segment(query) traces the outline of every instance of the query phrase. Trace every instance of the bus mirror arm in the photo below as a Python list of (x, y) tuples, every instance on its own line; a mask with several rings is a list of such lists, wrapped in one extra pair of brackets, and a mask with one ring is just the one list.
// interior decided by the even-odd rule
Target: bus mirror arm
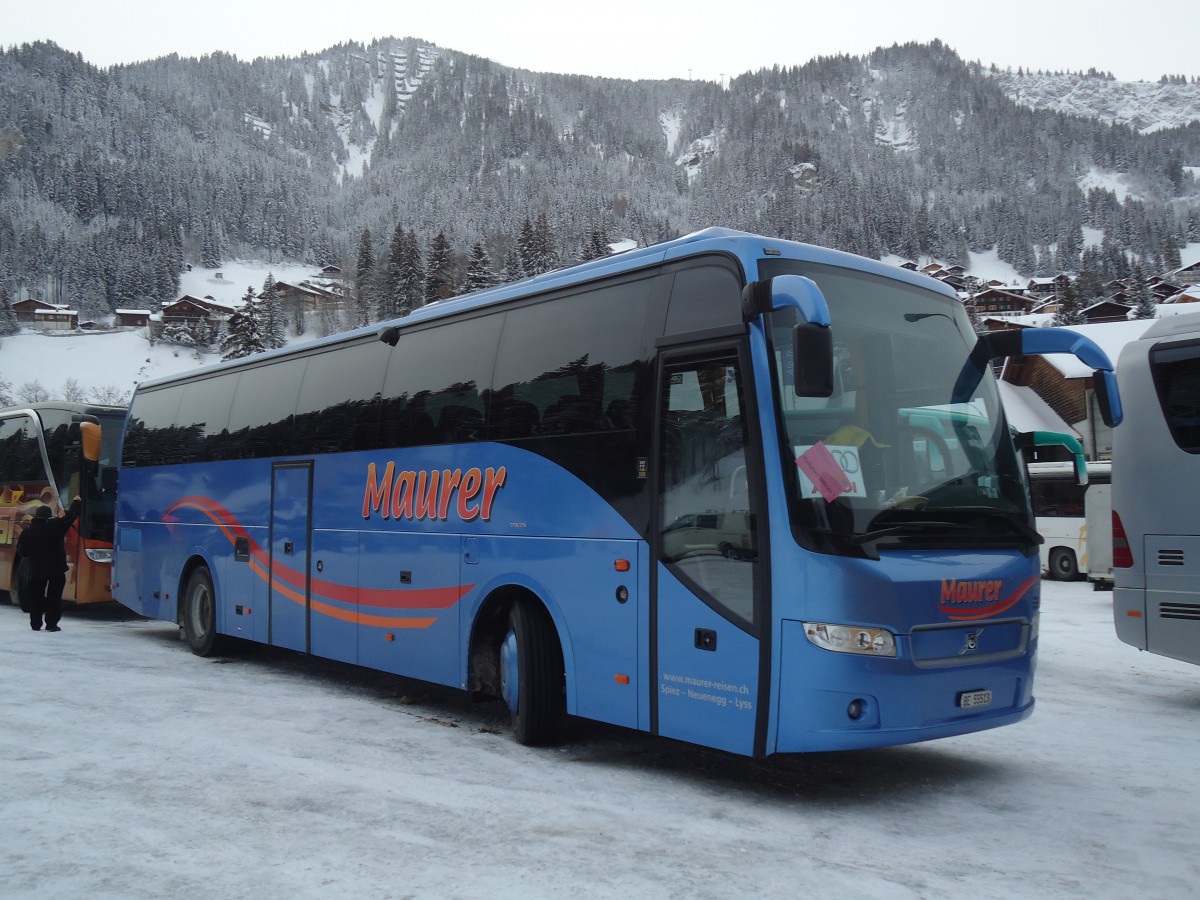
[(796, 309), (804, 321), (829, 328), (830, 322), (828, 304), (816, 283), (810, 278), (794, 275), (782, 275), (761, 281), (751, 282), (742, 291), (742, 308), (744, 320), (748, 322), (760, 314), (790, 308)]
[(1071, 453), (1076, 483), (1080, 485), (1086, 485), (1089, 481), (1086, 458), (1082, 444), (1075, 436), (1063, 433), (1046, 431), (1033, 431), (1017, 433), (1018, 446), (1023, 450), (1040, 447), (1061, 446)]
[(392, 347), (397, 345), (400, 332), (399, 328), (395, 326), (389, 326), (381, 329), (378, 334), (378, 339)]
[(828, 305), (820, 289), (812, 279), (796, 275), (781, 275), (770, 279), (750, 283), (742, 292), (743, 318), (748, 322), (760, 314), (786, 309), (795, 309), (803, 321), (795, 326), (793, 333), (793, 350), (794, 387), (796, 395), (802, 397), (829, 397), (833, 394), (834, 371), (832, 338)]
[(1124, 419), (1113, 365), (1102, 349), (1087, 337), (1061, 328), (1026, 328), (987, 333), (980, 335), (957, 380), (952, 394), (952, 403), (969, 402), (987, 366), (993, 360), (1012, 356), (1069, 353), (1093, 369), (1093, 388), (1102, 419), (1110, 427), (1116, 427)]

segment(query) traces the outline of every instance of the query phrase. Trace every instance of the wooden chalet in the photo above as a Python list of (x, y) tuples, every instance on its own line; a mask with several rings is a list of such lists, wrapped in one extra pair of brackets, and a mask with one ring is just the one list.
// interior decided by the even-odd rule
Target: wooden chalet
[(210, 305), (211, 301), (203, 300), (190, 295), (184, 295), (175, 301), (164, 305), (162, 309), (161, 318), (164, 324), (196, 323), (208, 320), (214, 313)]
[(1032, 305), (1030, 298), (1009, 291), (996, 288), (989, 288), (974, 295), (973, 302), (977, 314), (981, 316), (1014, 316), (1025, 315), (1030, 312)]
[(1056, 294), (1070, 284), (1070, 276), (1062, 273), (1051, 277), (1041, 277), (1030, 279), (1025, 287), (1029, 294), (1040, 297), (1048, 297)]
[(117, 309), (115, 312), (115, 325), (119, 328), (131, 328), (144, 327), (149, 323), (151, 315), (151, 310), (131, 309)]
[(60, 306), (56, 306), (49, 309), (38, 309), (34, 311), (33, 326), (43, 331), (63, 331), (74, 330), (79, 327), (79, 311)]
[(11, 304), (16, 313), (17, 319), (20, 323), (35, 324), (35, 313), (55, 311), (60, 307), (39, 299), (29, 298), (24, 300)]
[(1127, 321), (1133, 306), (1107, 299), (1092, 304), (1082, 311), (1087, 324), (1093, 324), (1109, 322)]
[(340, 295), (323, 287), (318, 286), (306, 281), (295, 283), (281, 281), (276, 283), (276, 294), (282, 304), (301, 303), (308, 309), (313, 310), (340, 305), (341, 299)]
[(1189, 287), (1195, 285), (1200, 284), (1200, 261), (1198, 261), (1169, 273), (1170, 280), (1182, 287)]

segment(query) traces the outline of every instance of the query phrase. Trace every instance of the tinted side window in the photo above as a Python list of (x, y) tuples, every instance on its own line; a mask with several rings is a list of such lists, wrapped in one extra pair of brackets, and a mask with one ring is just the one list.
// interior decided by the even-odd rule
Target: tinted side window
[(164, 465), (180, 461), (182, 457), (180, 433), (175, 426), (175, 419), (182, 393), (181, 387), (168, 387), (160, 389), (138, 392), (134, 398), (123, 445), (122, 466), (129, 467)]
[(238, 376), (237, 372), (187, 383), (184, 389), (177, 416), (180, 431), (182, 462), (200, 462), (220, 460), (226, 458), (226, 439), (231, 402), (235, 392)]
[(742, 324), (741, 299), (742, 283), (730, 268), (717, 265), (702, 265), (681, 270), (675, 276), (666, 325), (666, 334), (685, 333), (723, 326)]
[(592, 433), (633, 428), (635, 387), (643, 354), (643, 326), (653, 280), (644, 280), (600, 288), (579, 295), (531, 305), (508, 312), (496, 369), (491, 434), (496, 439)]
[(1152, 350), (1150, 359), (1154, 382), (1164, 417), (1172, 436), (1178, 446), (1189, 453), (1200, 454), (1200, 342)]
[[(78, 441), (78, 430), (71, 431), (72, 412), (65, 410), (43, 409), (38, 412), (47, 453), (52, 470), (52, 476), (61, 497), (65, 494), (64, 501), (69, 503), (69, 498), (78, 492), (78, 454), (72, 451), (72, 444)], [(71, 483), (74, 476), (75, 484)]]
[(455, 443), (483, 440), (486, 415), (486, 393), (491, 381), (503, 315), (492, 315), (417, 331), (404, 331), (390, 353), (380, 410), (380, 446), (402, 447), (441, 443)]
[(239, 374), (237, 389), (234, 395), (229, 417), (226, 453), (229, 458), (260, 458), (292, 454), (292, 422), (305, 365), (303, 357), (242, 370)]
[(0, 483), (22, 483), (45, 480), (39, 447), (37, 442), (34, 422), (28, 416), (16, 416), (0, 420)]
[(308, 358), (297, 405), (293, 433), (293, 453), (324, 453), (376, 448), (379, 400), (390, 348), (376, 339), (367, 342), (339, 347)]
[(1031, 491), (1035, 515), (1043, 517), (1072, 516), (1082, 518), (1085, 514), (1085, 494), (1088, 486), (1076, 484), (1073, 479), (1053, 479), (1031, 478)]

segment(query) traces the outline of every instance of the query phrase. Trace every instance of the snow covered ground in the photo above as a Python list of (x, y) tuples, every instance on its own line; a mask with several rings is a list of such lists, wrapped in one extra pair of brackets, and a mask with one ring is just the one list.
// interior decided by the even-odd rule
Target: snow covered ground
[(511, 741), (496, 705), (474, 705), (457, 693), (264, 647), (208, 661), (192, 655), (170, 624), (138, 619), (118, 608), (69, 610), (61, 634), (33, 633), (17, 608), (0, 605), (0, 681), (5, 684), (0, 732), (0, 894), (7, 898), (274, 897), (538, 898), (542, 897), (733, 898), (1194, 898), (1200, 878), (1195, 829), (1200, 796), (1194, 765), (1200, 741), (1200, 668), (1140, 653), (1114, 638), (1110, 593), (1046, 582), (1035, 714), (1022, 724), (976, 735), (887, 750), (748, 760), (627, 731), (577, 722), (560, 749), (528, 749)]

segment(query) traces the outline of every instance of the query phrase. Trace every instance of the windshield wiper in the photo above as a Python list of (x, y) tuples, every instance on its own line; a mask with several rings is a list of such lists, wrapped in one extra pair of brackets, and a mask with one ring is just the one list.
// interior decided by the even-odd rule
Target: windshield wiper
[(978, 516), (991, 520), (998, 520), (1002, 522), (1023, 538), (1034, 544), (1040, 544), (1044, 542), (1044, 538), (1017, 513), (992, 507), (964, 507), (955, 511), (969, 515)]
[(958, 522), (935, 520), (912, 520), (850, 536), (848, 540), (851, 545), (857, 546), (894, 534), (932, 530), (966, 530), (968, 526)]

